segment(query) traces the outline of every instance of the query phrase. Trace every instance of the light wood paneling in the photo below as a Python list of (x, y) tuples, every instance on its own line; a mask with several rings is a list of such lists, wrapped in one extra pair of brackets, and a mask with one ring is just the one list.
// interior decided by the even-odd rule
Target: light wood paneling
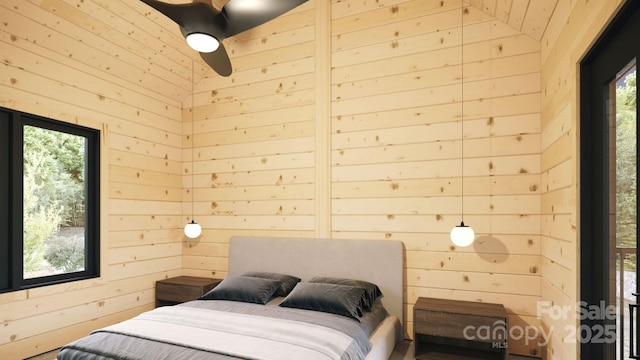
[[(572, 306), (577, 299), (577, 192), (576, 63), (620, 2), (497, 0), (357, 0), (310, 1), (275, 20), (225, 41), (235, 71), (226, 79), (217, 75), (187, 46), (174, 22), (138, 1), (86, 0), (7, 0), (0, 3), (0, 50), (4, 75), (0, 81), (0, 106), (109, 130), (105, 169), (104, 270), (101, 279), (0, 294), (1, 333), (0, 353), (19, 359), (51, 349), (95, 329), (152, 308), (154, 281), (173, 275), (225, 277), (229, 236), (236, 235), (397, 239), (406, 247), (406, 336), (412, 333), (411, 307), (419, 295), (504, 303), (513, 325), (548, 329), (576, 323), (574, 318), (559, 322), (537, 314), (537, 304), (541, 299)], [(554, 333), (546, 349), (516, 338), (509, 346), (512, 353), (562, 359), (576, 357), (577, 348)], [(462, 211), (479, 236), (472, 247), (457, 248), (447, 239), (450, 228), (458, 222)], [(193, 217), (204, 226), (201, 238), (185, 240), (181, 227)]]
[(101, 278), (14, 292), (0, 295), (1, 332), (0, 351), (5, 359), (22, 359), (58, 347), (95, 329), (132, 316), (154, 307), (154, 281), (182, 273), (182, 235), (182, 102), (190, 90), (190, 67), (184, 66), (189, 55), (181, 41), (171, 48), (156, 36), (160, 31), (159, 25), (146, 19), (142, 2), (106, 1), (64, 1), (60, 0), (22, 1), (7, 0), (0, 3), (0, 45), (3, 78), (0, 82), (0, 105), (25, 112), (102, 129), (104, 145), (101, 183), (103, 191), (102, 271)]
[(546, 31), (556, 7), (564, 1), (552, 0), (465, 0), (477, 8), (511, 26), (536, 40), (541, 40)]
[(545, 33), (541, 39), (542, 66), (541, 77), (542, 136), (541, 141), (541, 191), (541, 270), (542, 278), (541, 295), (544, 300), (556, 306), (572, 309), (564, 316), (551, 316), (541, 313), (542, 328), (552, 332), (544, 355), (549, 359), (579, 358), (580, 341), (571, 337), (580, 324), (576, 316), (577, 305), (580, 300), (579, 289), (579, 212), (577, 195), (579, 183), (578, 110), (579, 106), (578, 85), (579, 62), (614, 13), (621, 1), (578, 1), (572, 2), (558, 1)]
[(314, 23), (317, 13), (312, 1), (275, 20), (230, 39), (227, 43), (234, 70), (229, 78), (221, 78), (211, 72), (197, 84), (193, 98), (189, 97), (184, 101), (185, 108), (190, 108), (193, 100), (193, 113), (185, 110), (183, 134), (191, 134), (192, 125), (196, 136), (183, 138), (183, 185), (185, 189), (182, 194), (184, 221), (190, 220), (191, 211), (204, 230), (202, 236), (195, 241), (186, 241), (188, 250), (183, 251), (182, 262), (185, 275), (224, 276), (227, 270), (227, 253), (213, 250), (227, 250), (226, 243), (231, 234), (260, 234), (276, 236), (281, 233), (302, 234), (309, 237), (315, 232), (316, 192), (316, 139), (318, 124), (315, 120), (317, 115), (316, 63), (315, 44), (317, 33)]
[[(399, 4), (348, 1), (350, 14), (339, 18), (334, 13), (333, 41), (332, 129), (333, 229), (335, 236), (398, 239), (407, 245), (407, 288), (424, 296), (434, 293), (451, 298), (467, 299), (463, 294), (472, 293), (486, 300), (507, 293), (520, 299), (506, 304), (526, 303), (533, 310), (540, 294), (540, 264), (538, 254), (524, 255), (518, 243), (528, 235), (536, 239), (539, 233), (540, 198), (538, 190), (540, 175), (539, 43), (474, 8), (464, 14), (465, 30), (461, 28), (460, 2), (409, 2)], [(448, 240), (448, 232), (459, 219), (461, 201), (461, 136), (464, 136), (465, 222), (473, 224), (479, 239), (473, 249), (456, 249)], [(513, 351), (528, 354), (540, 350), (514, 339)], [(464, 63), (464, 133), (461, 124), (461, 63)], [(536, 326), (535, 318), (527, 318), (521, 307), (510, 308), (514, 318), (523, 317)], [(409, 296), (407, 307), (409, 311), (416, 298)], [(334, 12), (346, 5), (337, 1)], [(412, 328), (412, 319), (407, 318), (407, 331)], [(460, 58), (464, 42), (464, 61)]]

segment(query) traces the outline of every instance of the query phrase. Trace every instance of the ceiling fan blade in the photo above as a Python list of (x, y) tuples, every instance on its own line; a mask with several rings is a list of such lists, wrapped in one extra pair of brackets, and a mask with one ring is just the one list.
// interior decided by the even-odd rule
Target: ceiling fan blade
[(220, 75), (225, 77), (229, 76), (232, 72), (232, 66), (229, 57), (223, 44), (221, 43), (216, 51), (209, 53), (200, 53), (201, 58), (215, 71)]
[(210, 1), (195, 0), (191, 3), (175, 4), (167, 3), (156, 0), (141, 0), (141, 1), (157, 10), (175, 22), (181, 27), (189, 27), (191, 23), (209, 23), (219, 12), (215, 9)]
[(263, 0), (259, 2), (252, 0), (229, 0), (223, 8), (222, 13), (227, 19), (227, 27), (225, 31), (226, 36), (229, 37), (263, 24), (291, 10), (307, 1), (308, 0)]
[[(225, 38), (237, 34), (267, 22), (306, 2), (306, 0), (194, 0), (190, 3), (184, 4), (177, 4), (167, 3), (157, 0), (140, 0), (160, 12), (178, 24), (182, 33), (185, 38), (195, 33), (207, 34), (214, 37), (220, 42), (218, 49), (210, 53), (199, 53), (203, 60), (215, 71), (222, 76), (229, 76), (232, 72), (232, 66), (226, 50), (221, 42)], [(218, 10), (216, 6), (222, 6), (222, 10)]]
[(185, 20), (185, 11), (193, 4), (171, 4), (156, 0), (140, 0), (143, 2), (166, 16), (175, 22), (182, 26)]

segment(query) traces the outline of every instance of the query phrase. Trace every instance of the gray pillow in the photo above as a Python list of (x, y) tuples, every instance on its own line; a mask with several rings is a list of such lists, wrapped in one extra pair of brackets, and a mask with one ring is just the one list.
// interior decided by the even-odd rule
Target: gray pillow
[(246, 272), (241, 276), (246, 276), (253, 277), (270, 279), (275, 280), (280, 282), (280, 287), (273, 296), (287, 296), (296, 285), (302, 279), (289, 275), (276, 273), (266, 272), (259, 272), (254, 271), (250, 272)]
[(325, 312), (353, 318), (359, 321), (359, 317), (363, 316), (363, 311), (361, 307), (361, 300), (363, 296), (364, 289), (351, 286), (333, 284), (317, 283), (301, 283), (297, 284), (291, 292), (279, 305), (285, 307), (317, 311)]
[(273, 280), (253, 277), (233, 276), (227, 276), (214, 288), (198, 299), (201, 300), (225, 300), (246, 302), (250, 303), (265, 304), (269, 301), (280, 286), (280, 282)]
[(382, 293), (377, 285), (366, 281), (361, 280), (351, 279), (332, 277), (314, 277), (308, 282), (313, 283), (323, 283), (343, 285), (358, 287), (364, 289), (365, 291), (363, 299), (364, 306), (364, 310), (370, 310), (375, 300), (382, 296)]

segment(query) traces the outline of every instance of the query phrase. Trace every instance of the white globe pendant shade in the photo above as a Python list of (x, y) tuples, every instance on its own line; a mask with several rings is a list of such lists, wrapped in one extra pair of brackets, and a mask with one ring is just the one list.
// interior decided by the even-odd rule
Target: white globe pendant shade
[(186, 36), (186, 40), (189, 46), (195, 50), (202, 53), (210, 53), (216, 50), (219, 46), (219, 41), (214, 37), (208, 34), (200, 33), (192, 33)]
[(461, 221), (461, 224), (454, 227), (451, 231), (450, 236), (451, 240), (455, 245), (460, 247), (464, 247), (468, 246), (472, 244), (475, 238), (475, 234), (472, 228), (463, 224), (465, 223)]
[(193, 220), (185, 226), (184, 231), (185, 235), (189, 238), (196, 238), (201, 235), (202, 230), (201, 226)]

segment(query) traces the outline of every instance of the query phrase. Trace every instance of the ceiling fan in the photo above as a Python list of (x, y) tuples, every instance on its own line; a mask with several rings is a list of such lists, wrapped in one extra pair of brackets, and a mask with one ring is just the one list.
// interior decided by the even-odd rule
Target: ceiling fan
[(267, 22), (285, 13), (307, 1), (306, 0), (215, 0), (219, 8), (214, 7), (212, 0), (194, 0), (190, 3), (180, 4), (167, 3), (156, 0), (140, 0), (157, 10), (178, 24), (183, 35), (190, 46), (195, 50), (199, 51), (202, 58), (212, 69), (222, 76), (230, 76), (232, 69), (229, 57), (222, 43), (224, 39), (245, 31)]

